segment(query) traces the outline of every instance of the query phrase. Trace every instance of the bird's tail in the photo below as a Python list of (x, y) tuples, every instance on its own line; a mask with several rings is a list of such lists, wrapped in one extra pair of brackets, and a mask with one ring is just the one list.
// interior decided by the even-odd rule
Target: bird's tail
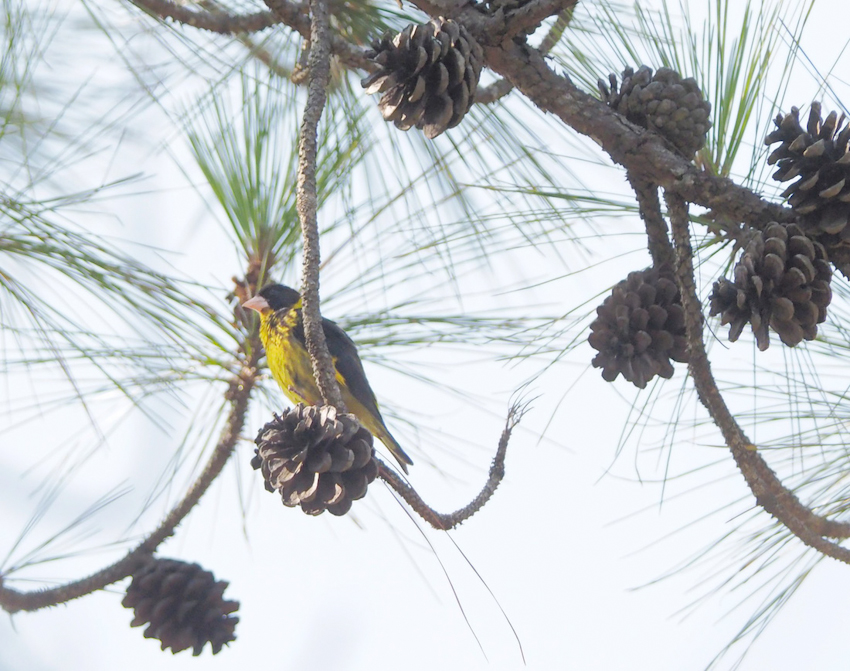
[(406, 453), (399, 444), (389, 432), (385, 426), (380, 425), (373, 432), (390, 451), (397, 461), (405, 474), (407, 474), (408, 470), (407, 466), (413, 464), (412, 460)]
[(347, 388), (343, 387), (343, 396), (349, 411), (353, 413), (367, 430), (387, 447), (399, 464), (404, 473), (408, 473), (407, 465), (412, 465), (412, 461), (388, 430), (384, 423), (379, 411), (374, 403), (369, 408), (348, 392)]

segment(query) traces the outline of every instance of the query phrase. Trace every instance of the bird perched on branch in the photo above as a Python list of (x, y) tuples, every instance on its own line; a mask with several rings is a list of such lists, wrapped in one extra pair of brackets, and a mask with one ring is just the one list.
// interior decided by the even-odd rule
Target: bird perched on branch
[[(310, 358), (306, 345), (302, 314), (302, 300), (299, 292), (287, 286), (274, 284), (265, 287), (254, 297), (243, 303), (243, 307), (257, 311), (261, 318), (260, 335), (265, 349), (270, 370), (285, 394), (292, 402), (313, 405), (321, 404), (322, 398), (314, 377)], [(337, 382), (348, 411), (355, 415), (364, 427), (383, 442), (397, 460), (405, 473), (412, 461), (389, 432), (380, 413), (374, 394), (367, 379), (354, 342), (335, 322), (322, 318), (322, 325), (328, 348), (334, 363)]]

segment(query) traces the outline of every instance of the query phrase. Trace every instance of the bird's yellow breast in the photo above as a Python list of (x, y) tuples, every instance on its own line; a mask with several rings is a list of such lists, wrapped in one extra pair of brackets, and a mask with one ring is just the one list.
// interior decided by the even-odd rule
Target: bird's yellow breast
[(311, 405), (320, 404), (321, 397), (314, 379), (309, 355), (302, 343), (295, 337), (294, 330), (297, 324), (298, 314), (295, 310), (290, 310), (281, 319), (273, 314), (263, 317), (260, 336), (266, 351), (268, 364), (273, 376), (289, 399), (295, 403), (302, 402)]
[[(294, 334), (301, 313), (294, 309), (281, 316), (274, 314), (262, 317), (261, 336), (266, 352), (268, 364), (273, 376), (289, 399), (294, 403), (300, 402), (311, 405), (322, 404), (321, 394), (316, 383), (309, 354), (304, 345)], [(381, 436), (385, 431), (380, 420), (374, 417), (351, 393), (345, 379), (336, 368), (337, 358), (332, 356), (336, 376), (346, 406), (374, 435)]]

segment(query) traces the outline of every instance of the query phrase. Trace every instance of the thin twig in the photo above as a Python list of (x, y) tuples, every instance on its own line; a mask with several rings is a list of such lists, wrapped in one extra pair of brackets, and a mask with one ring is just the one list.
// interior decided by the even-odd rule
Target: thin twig
[(251, 33), (261, 31), (282, 22), (274, 13), (263, 11), (250, 14), (238, 15), (231, 14), (224, 11), (214, 12), (192, 10), (169, 0), (131, 0), (138, 8), (163, 19), (171, 19), (188, 26), (221, 34)]
[(756, 502), (807, 545), (843, 562), (850, 563), (850, 550), (830, 541), (825, 538), (850, 538), (850, 524), (833, 521), (818, 515), (802, 504), (795, 494), (784, 486), (747, 437), (729, 410), (715, 382), (703, 341), (703, 314), (695, 285), (687, 203), (675, 194), (665, 193), (676, 250), (676, 272), (684, 309), (689, 352), (689, 369), (700, 399), (720, 431), (748, 485), (756, 498)]
[(667, 224), (662, 215), (658, 193), (658, 186), (637, 176), (627, 172), (627, 178), (636, 196), (641, 217), (644, 222), (647, 235), (648, 246), (655, 268), (666, 264), (672, 267), (674, 259), (674, 250), (669, 239)]
[(347, 412), (335, 376), (334, 364), (328, 349), (322, 325), (319, 294), (320, 247), (317, 214), (318, 204), (316, 174), (318, 127), (326, 101), (326, 91), (329, 81), (330, 50), (328, 0), (311, 0), (311, 47), (308, 60), (309, 74), (308, 93), (299, 136), (296, 206), (301, 224), (303, 245), (302, 286), (304, 328), (307, 347), (311, 358), (314, 375), (324, 403), (336, 407), (339, 412)]
[(403, 481), (396, 472), (379, 459), (379, 476), (418, 514), (434, 528), (442, 530), (452, 529), (476, 513), (489, 501), (505, 475), (505, 462), (506, 452), (512, 431), (522, 418), (522, 409), (515, 405), (510, 409), (504, 430), (501, 435), (497, 450), (489, 471), (488, 479), (479, 494), (467, 505), (451, 513), (439, 513), (428, 505), (413, 488)]
[[(156, 549), (161, 543), (173, 534), (177, 526), (193, 508), (222, 470), (238, 442), (246, 417), (250, 396), (259, 375), (255, 362), (252, 358), (245, 366), (238, 377), (231, 382), (228, 391), (231, 408), (221, 436), (206, 466), (179, 503), (169, 513), (156, 529), (136, 547), (115, 563), (85, 578), (49, 589), (26, 592), (4, 587), (0, 576), (0, 606), (10, 614), (20, 611), (34, 611), (78, 598), (99, 590), (132, 574)], [(260, 348), (256, 342), (251, 351), (258, 352)]]

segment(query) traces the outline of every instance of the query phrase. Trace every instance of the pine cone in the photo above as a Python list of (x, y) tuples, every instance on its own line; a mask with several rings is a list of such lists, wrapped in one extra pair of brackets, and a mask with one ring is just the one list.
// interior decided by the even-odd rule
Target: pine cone
[(394, 36), (389, 32), (372, 44), (372, 51), (366, 55), (381, 67), (378, 71), (362, 80), (362, 85), (368, 94), (383, 93), (378, 105), (385, 120), (392, 121), (400, 129), (407, 130), (415, 126), (423, 130), (427, 138), (433, 139), (448, 129), (458, 125), (471, 106), (477, 88), (483, 60), (483, 50), (463, 26), (451, 20), (440, 18), (421, 25), (410, 25)]
[(171, 648), (173, 654), (192, 647), (194, 656), (199, 655), (207, 641), (211, 644), (212, 654), (217, 654), (225, 644), (235, 640), (234, 630), (239, 618), (229, 615), (238, 609), (239, 602), (223, 600), (223, 593), (229, 583), (225, 581), (215, 581), (213, 574), (198, 565), (171, 559), (152, 558), (132, 575), (132, 581), (122, 602), (123, 607), (134, 609), (135, 616), (131, 623), (132, 628), (150, 623), (143, 636), (160, 640), (162, 650)]
[(616, 74), (609, 75), (610, 88), (602, 79), (598, 80), (598, 87), (603, 100), (614, 109), (625, 116), (631, 122), (656, 132), (665, 137), (687, 157), (691, 158), (704, 145), (707, 133), (712, 124), (708, 119), (711, 109), (710, 103), (705, 100), (694, 78), (682, 78), (678, 73), (668, 68), (661, 67), (654, 73), (648, 66), (642, 65), (636, 72), (628, 66), (622, 73), (622, 82), (618, 89)]
[(797, 213), (803, 216), (806, 227), (816, 233), (838, 234), (843, 239), (850, 239), (850, 229), (847, 225), (850, 214), (850, 153), (847, 148), (850, 137), (850, 125), (845, 124), (845, 115), (832, 112), (823, 121), (820, 102), (812, 102), (806, 129), (799, 124), (799, 108), (793, 107), (788, 115), (779, 114), (773, 122), (778, 127), (765, 138), (765, 144), (781, 143), (767, 158), (768, 165), (777, 165), (777, 170), (772, 176), (776, 181), (784, 182), (797, 178), (782, 194)]
[(305, 513), (316, 516), (327, 510), (334, 515), (344, 515), (350, 509), (352, 502), (365, 496), (368, 485), (377, 477), (378, 467), (374, 455), (372, 435), (350, 414), (338, 414), (332, 406), (315, 407), (299, 404), (263, 426), (256, 439), (257, 448), (251, 464), (255, 469), (261, 469), (267, 491), (279, 491), (285, 506), (291, 507), (300, 506)]
[(816, 337), (818, 324), (824, 321), (831, 298), (830, 282), (832, 273), (823, 245), (807, 236), (799, 226), (793, 224), (785, 225), (773, 222), (762, 232), (758, 231), (753, 234), (734, 270), (734, 282), (723, 278), (714, 283), (710, 301), (710, 316), (721, 314), (721, 325), (731, 324), (728, 340), (736, 342), (747, 322), (751, 323), (759, 349), (764, 352), (769, 346), (768, 326), (778, 333), (782, 342), (789, 346), (795, 346), (804, 339), (811, 340)]
[(688, 359), (683, 310), (678, 289), (671, 271), (666, 265), (660, 269), (650, 268), (630, 273), (627, 279), (616, 285), (611, 293), (597, 309), (597, 317), (591, 325), (590, 345), (599, 352), (591, 362), (594, 367), (602, 368), (602, 377), (611, 383), (620, 374), (641, 389), (656, 375), (670, 379), (674, 371), (670, 359), (685, 363)]

